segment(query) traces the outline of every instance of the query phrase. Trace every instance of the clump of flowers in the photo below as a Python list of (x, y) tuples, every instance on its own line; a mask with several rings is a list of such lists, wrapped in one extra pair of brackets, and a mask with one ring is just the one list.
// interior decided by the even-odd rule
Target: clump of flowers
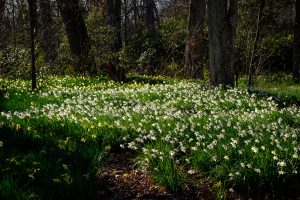
[[(78, 124), (88, 130), (85, 137), (97, 138), (95, 133), (104, 127), (116, 128), (122, 132), (120, 148), (128, 148), (141, 152), (144, 166), (154, 166), (152, 162), (168, 160), (182, 166), (188, 166), (190, 175), (197, 171), (204, 171), (218, 179), (222, 178), (233, 184), (238, 183), (248, 183), (258, 177), (262, 180), (269, 180), (275, 177), (288, 176), (298, 174), (300, 163), (299, 155), (300, 149), (300, 108), (295, 106), (279, 108), (272, 99), (260, 99), (244, 90), (238, 89), (230, 89), (224, 92), (221, 88), (210, 89), (197, 83), (189, 82), (177, 82), (170, 84), (159, 84), (155, 85), (143, 84), (118, 84), (110, 82), (96, 82), (82, 78), (79, 84), (72, 84), (73, 78), (69, 77), (59, 78), (53, 77), (46, 80), (45, 88), (39, 93), (29, 93), (32, 97), (52, 99), (57, 100), (42, 103), (38, 105), (34, 102), (28, 107), (21, 111), (8, 111), (0, 113), (0, 121), (7, 123), (42, 118), (46, 118), (50, 120), (62, 120), (67, 119), (73, 123)], [(26, 82), (1, 79), (0, 83), (7, 86), (7, 91), (14, 90), (16, 95), (28, 92)]]

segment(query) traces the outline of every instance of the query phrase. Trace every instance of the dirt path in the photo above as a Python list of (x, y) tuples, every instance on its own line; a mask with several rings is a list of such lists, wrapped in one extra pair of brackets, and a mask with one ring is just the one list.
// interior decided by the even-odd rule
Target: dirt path
[(175, 194), (171, 194), (166, 192), (165, 188), (157, 186), (154, 182), (150, 180), (149, 175), (146, 171), (141, 171), (137, 170), (137, 166), (130, 159), (134, 156), (128, 152), (124, 154), (114, 154), (109, 158), (107, 162), (98, 176), (98, 188), (102, 188), (95, 194), (95, 199), (100, 200), (131, 200), (136, 199), (151, 200), (149, 199), (158, 200), (191, 200), (195, 199), (206, 200), (211, 200), (215, 199), (214, 195), (210, 188), (207, 184), (182, 186), (181, 191)]
[[(95, 200), (215, 200), (216, 198), (211, 188), (205, 179), (197, 174), (190, 177), (193, 181), (188, 185), (183, 186), (178, 193), (168, 193), (164, 188), (157, 185), (151, 180), (147, 171), (139, 171), (133, 161), (134, 155), (131, 153), (126, 152), (121, 154), (111, 154), (106, 164), (102, 167), (102, 171), (98, 175), (98, 183), (97, 187), (98, 189), (95, 195), (93, 195)], [(259, 196), (249, 194), (249, 192), (235, 193), (227, 192), (227, 199), (231, 200), (240, 199), (240, 200), (247, 199), (265, 199), (300, 200), (300, 184), (298, 181), (297, 184), (289, 186), (287, 190), (285, 189), (276, 190), (275, 193), (262, 192)], [(191, 183), (199, 183), (196, 185)]]

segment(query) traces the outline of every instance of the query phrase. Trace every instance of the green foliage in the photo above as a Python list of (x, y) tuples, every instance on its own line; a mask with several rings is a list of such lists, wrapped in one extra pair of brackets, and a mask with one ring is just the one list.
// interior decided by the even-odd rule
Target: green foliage
[(158, 31), (149, 31), (143, 24), (139, 24), (136, 31), (129, 38), (127, 46), (124, 47), (119, 54), (121, 63), (129, 69), (133, 71), (145, 74), (155, 74), (178, 75), (182, 70), (183, 63), (184, 59), (184, 55), (186, 32), (186, 19), (178, 17), (179, 18), (172, 18), (163, 20)]
[(131, 83), (148, 84), (152, 85), (157, 84), (162, 84), (173, 83), (177, 81), (175, 79), (161, 76), (147, 76), (143, 75), (129, 74), (126, 79), (126, 82)]
[[(1, 165), (0, 170), (0, 199), (51, 199), (55, 198), (62, 199), (85, 199), (90, 197), (96, 175), (105, 155), (110, 148), (116, 146), (116, 142), (120, 136), (120, 130), (113, 127), (104, 126), (101, 130), (90, 130), (72, 122), (65, 118), (57, 119), (52, 119), (42, 117), (38, 118), (13, 120), (0, 120), (0, 139), (1, 143), (0, 152), (0, 161)], [(35, 106), (42, 107), (50, 104), (55, 105), (62, 104), (65, 99), (69, 97), (67, 93), (59, 97), (55, 95), (49, 95), (44, 98), (39, 96), (39, 93), (30, 93), (30, 81), (13, 81), (5, 79), (0, 81), (1, 90), (0, 94), (1, 104), (1, 111), (16, 112), (25, 111)], [(66, 78), (64, 82), (64, 87), (72, 88), (76, 85), (80, 85), (83, 87), (99, 81), (96, 79), (78, 79)], [(50, 78), (45, 83), (49, 87), (53, 87), (57, 84), (54, 80)], [(45, 91), (45, 88), (40, 88), (41, 91)]]
[(293, 64), (292, 62), (293, 58), (292, 56), (293, 54), (293, 35), (290, 34), (285, 36), (280, 36), (274, 35), (266, 37), (262, 42), (263, 52), (263, 54), (268, 55), (269, 55), (269, 57), (266, 62), (267, 62), (268, 67), (269, 65), (271, 71), (290, 71)]
[(98, 66), (99, 66), (104, 62), (106, 62), (116, 55), (112, 52), (111, 51), (111, 47), (115, 38), (113, 37), (115, 30), (109, 26), (105, 24), (103, 13), (103, 11), (99, 8), (93, 8), (95, 9), (91, 9), (87, 16), (85, 20), (87, 26), (88, 32), (89, 35), (92, 48), (92, 54), (95, 59), (97, 67)]
[(290, 51), (286, 51), (286, 50), (291, 48), (292, 47), (294, 38), (293, 35), (289, 34), (289, 35), (283, 37), (279, 37), (273, 36), (274, 37), (268, 36), (270, 37), (265, 38), (265, 43), (266, 49), (268, 49), (271, 53), (272, 51), (272, 55), (276, 56), (285, 57), (284, 55), (285, 55)]
[(61, 40), (58, 47), (58, 59), (57, 57), (58, 63), (58, 68), (59, 66), (58, 74), (66, 75), (70, 75), (74, 74), (74, 66), (75, 61), (71, 53), (70, 49), (67, 35), (63, 34), (65, 35), (62, 35)]
[[(291, 75), (287, 75), (282, 73), (277, 73), (279, 74), (269, 75), (257, 76), (255, 80), (255, 88), (251, 88), (250, 92), (257, 94), (260, 98), (267, 98), (271, 97), (277, 103), (282, 107), (284, 107), (290, 105), (300, 105), (300, 98), (299, 85), (295, 85), (294, 82), (293, 78)], [(245, 85), (242, 79), (241, 85)]]
[(93, 185), (93, 180), (104, 155), (104, 149), (101, 148), (102, 140), (95, 140), (87, 139), (81, 134), (86, 131), (80, 127), (67, 121), (51, 121), (41, 118), (40, 119), (28, 121), (16, 121), (12, 123), (5, 122), (6, 126), (2, 126), (0, 130), (0, 140), (3, 141), (3, 146), (0, 151), (1, 157), (1, 171), (0, 176), (4, 177), (10, 174), (13, 181), (0, 183), (0, 187), (9, 187), (10, 193), (3, 192), (0, 197), (6, 199), (5, 195), (12, 195), (8, 198), (12, 198), (22, 191), (36, 197), (45, 199), (62, 198), (71, 198), (80, 199), (88, 197)]
[(169, 158), (163, 159), (165, 158), (161, 159), (156, 158), (149, 161), (153, 165), (151, 169), (153, 170), (152, 175), (153, 173), (153, 179), (160, 185), (164, 186), (167, 190), (172, 192), (176, 192), (184, 182), (184, 178), (183, 176), (178, 170), (174, 160), (172, 160)]
[(166, 50), (166, 53), (164, 61), (163, 61), (166, 66), (168, 72), (170, 69), (173, 74), (183, 69), (184, 61), (185, 42), (187, 34), (186, 30), (187, 28), (187, 19), (184, 17), (175, 17), (173, 18), (168, 18), (162, 21), (161, 25), (159, 30), (162, 37), (162, 40)]
[(29, 78), (31, 74), (30, 73), (30, 52), (28, 48), (21, 47), (12, 47), (12, 46), (5, 49), (0, 50), (0, 75), (3, 76), (14, 78)]
[[(237, 23), (236, 52), (236, 65), (240, 73), (244, 74), (248, 73), (251, 57), (254, 71), (254, 74), (263, 74), (267, 72), (279, 72), (277, 71), (291, 72), (292, 68), (292, 59), (293, 51), (292, 53), (293, 46), (292, 42), (293, 38), (292, 36), (293, 30), (293, 16), (285, 13), (292, 13), (294, 4), (291, 1), (287, 2), (281, 0), (269, 6), (265, 4), (261, 14), (262, 14), (259, 24), (257, 21), (259, 9), (259, 2), (251, 1), (242, 1), (239, 5), (239, 23)], [(257, 43), (255, 46), (255, 40), (257, 39)], [(274, 16), (282, 16), (279, 18)], [(257, 32), (257, 38), (256, 37)]]
[[(255, 69), (254, 69), (257, 74), (262, 74), (269, 71), (273, 72), (277, 72), (279, 71), (283, 72), (287, 72), (291, 71), (292, 64), (292, 60), (293, 38), (291, 35), (282, 36), (278, 35), (270, 35), (263, 38), (258, 42), (258, 49), (254, 53), (254, 60), (253, 66), (254, 64)], [(236, 47), (237, 49), (236, 62), (240, 72), (245, 73), (249, 64), (251, 57), (254, 43), (254, 39), (248, 37), (246, 32), (242, 33), (240, 30), (237, 35), (237, 40)]]
[(172, 192), (176, 192), (182, 185), (186, 181), (183, 173), (179, 171), (179, 167), (176, 163), (175, 159), (169, 157), (168, 154), (173, 148), (173, 147), (162, 142), (158, 141), (150, 144), (143, 148), (143, 152), (140, 157), (140, 162), (142, 167), (147, 166), (151, 170), (151, 174), (156, 183), (164, 187), (168, 190)]
[(163, 46), (162, 47), (163, 42), (160, 34), (156, 31), (151, 31), (147, 29), (144, 25), (140, 24), (135, 33), (133, 33), (129, 39), (127, 46), (121, 50), (120, 55), (120, 59), (121, 63), (129, 69), (145, 74), (156, 74), (160, 69), (163, 57), (165, 54)]
[(5, 198), (9, 195), (32, 196), (32, 198), (88, 198), (97, 170), (101, 165), (106, 154), (112, 151), (120, 151), (120, 148), (131, 149), (138, 153), (137, 161), (142, 167), (146, 167), (156, 182), (164, 186), (171, 191), (177, 191), (185, 181), (185, 174), (202, 173), (211, 178), (220, 197), (231, 187), (243, 189), (251, 188), (257, 191), (261, 189), (280, 188), (283, 184), (292, 183), (299, 178), (299, 142), (300, 112), (297, 106), (280, 107), (270, 98), (266, 99), (250, 93), (243, 89), (229, 89), (225, 91), (219, 88), (210, 89), (205, 85), (194, 82), (181, 81), (159, 77), (132, 76), (131, 75), (127, 83), (121, 84), (106, 81), (98, 77), (93, 78), (79, 77), (46, 77), (39, 91), (31, 92), (29, 81), (0, 79), (0, 99), (2, 103), (0, 109), (0, 187), (3, 191), (1, 198)]

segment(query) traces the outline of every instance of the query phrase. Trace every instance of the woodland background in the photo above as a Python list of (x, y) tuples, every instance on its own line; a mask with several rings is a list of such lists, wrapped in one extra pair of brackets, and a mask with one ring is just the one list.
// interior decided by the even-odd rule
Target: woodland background
[[(207, 1), (169, 0), (160, 1), (146, 0), (104, 1), (88, 0), (84, 1), (74, 0), (70, 1), (34, 0), (32, 4), (33, 35), (36, 40), (35, 47), (35, 54), (37, 73), (40, 77), (47, 74), (83, 74), (98, 75), (104, 71), (108, 72), (113, 76), (123, 70), (127, 73), (135, 73), (151, 75), (164, 75), (176, 77), (208, 79), (209, 75), (209, 52), (207, 10)], [(229, 73), (234, 73), (236, 81), (239, 76), (248, 76), (248, 85), (253, 85), (252, 76), (259, 74), (282, 73), (293, 73), (295, 80), (299, 80), (299, 64), (293, 64), (294, 46), (294, 30), (296, 30), (296, 6), (295, 1), (289, 0), (252, 0), (238, 2), (236, 25), (236, 33), (233, 32), (234, 48), (232, 60), (234, 69)], [(0, 74), (4, 76), (30, 78), (30, 62), (30, 15), (28, 2), (24, 0), (1, 0), (0, 5), (1, 34), (0, 39)], [(113, 63), (117, 69), (108, 69), (102, 66), (103, 63)]]

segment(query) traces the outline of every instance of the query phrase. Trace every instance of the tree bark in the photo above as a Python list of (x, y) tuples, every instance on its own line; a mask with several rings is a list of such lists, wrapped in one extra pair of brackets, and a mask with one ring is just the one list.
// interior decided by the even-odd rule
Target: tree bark
[(272, 21), (274, 20), (274, 0), (269, 0), (269, 4), (268, 2), (269, 6), (269, 11), (270, 15), (269, 15)]
[[(121, 29), (121, 7), (122, 3), (121, 0), (105, 0), (104, 8), (106, 24), (113, 28), (114, 30), (114, 40), (112, 44), (111, 49), (113, 53), (117, 53), (122, 48)], [(123, 68), (124, 67), (119, 66), (119, 60), (117, 56), (113, 56), (113, 60), (110, 60), (109, 63), (105, 63), (101, 66), (103, 71), (107, 72), (109, 75), (109, 77), (115, 81), (119, 82), (123, 82), (125, 79), (125, 72)]]
[(45, 54), (45, 61), (51, 64), (57, 57), (57, 44), (55, 36), (55, 31), (53, 28), (53, 21), (51, 13), (52, 13), (50, 0), (39, 0), (40, 11), (41, 25), (41, 37), (40, 41), (42, 50)]
[(4, 19), (4, 15), (5, 5), (5, 0), (0, 0), (0, 23), (2, 23)]
[(151, 31), (155, 30), (155, 12), (156, 6), (154, 0), (144, 0), (144, 5), (145, 9), (144, 14), (144, 22), (147, 28)]
[(134, 24), (136, 27), (139, 21), (139, 17), (140, 19), (139, 14), (139, 12), (137, 2), (137, 0), (132, 0), (132, 4), (133, 14)]
[(192, 78), (198, 78), (203, 79), (204, 77), (203, 71), (204, 59), (204, 52), (205, 54), (204, 45), (204, 31), (206, 12), (206, 0), (190, 0), (189, 8), (188, 29), (188, 35), (186, 43), (185, 56), (185, 61), (186, 73), (187, 77)]
[(300, 0), (296, 0), (295, 8), (296, 12), (294, 30), (294, 42), (293, 59), (293, 76), (295, 83), (300, 83), (300, 71), (299, 73), (300, 67)]
[(123, 25), (124, 29), (124, 45), (127, 46), (128, 38), (128, 28), (129, 22), (129, 18), (128, 14), (129, 16), (128, 1), (126, 0), (124, 0), (124, 4), (123, 8), (124, 12), (123, 11), (124, 15), (124, 27)]
[(77, 59), (76, 71), (81, 74), (87, 72), (94, 73), (92, 68), (94, 64), (93, 59), (90, 54), (90, 43), (88, 35), (87, 30), (83, 17), (83, 11), (79, 0), (57, 0), (57, 4), (62, 17), (62, 18), (69, 41), (70, 47), (72, 53)]
[(6, 30), (7, 32), (5, 25), (4, 15), (5, 5), (5, 0), (0, 0), (0, 33), (1, 31), (0, 38), (0, 50), (2, 50), (6, 45), (4, 43), (6, 37), (5, 36), (7, 35)]
[(208, 3), (208, 14), (209, 36), (209, 51), (210, 81), (212, 86), (217, 86), (221, 84), (224, 88), (229, 86), (234, 87), (234, 45), (236, 32), (236, 28), (237, 12), (238, 4), (237, 0), (209, 0)]
[(122, 48), (121, 29), (121, 0), (105, 0), (104, 11), (105, 9), (105, 16), (106, 24), (110, 26), (114, 29), (114, 39), (112, 47), (112, 51), (116, 52), (118, 51)]
[(31, 45), (31, 60), (32, 84), (32, 90), (34, 90), (37, 88), (36, 77), (36, 73), (35, 56), (36, 56), (35, 51), (35, 40), (36, 32), (37, 14), (37, 4), (36, 0), (28, 0), (29, 9), (30, 23), (30, 27)]

